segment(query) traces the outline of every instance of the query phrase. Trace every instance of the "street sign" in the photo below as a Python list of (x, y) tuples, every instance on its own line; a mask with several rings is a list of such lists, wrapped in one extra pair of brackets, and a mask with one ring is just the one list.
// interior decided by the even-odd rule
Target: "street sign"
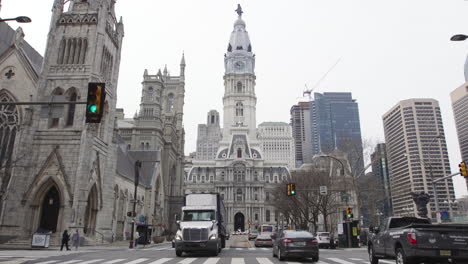
[(328, 191), (327, 190), (327, 186), (321, 186), (319, 187), (320, 189), (320, 195), (327, 195)]
[(144, 217), (143, 215), (139, 217), (140, 224), (141, 223), (145, 223), (146, 217), (145, 219), (145, 215)]
[[(59, 118), (63, 117), (64, 113), (64, 105), (62, 104), (53, 104), (49, 105), (41, 105), (41, 109), (40, 116), (42, 118)], [(64, 95), (52, 95), (49, 100), (51, 102), (63, 102), (67, 101)]]

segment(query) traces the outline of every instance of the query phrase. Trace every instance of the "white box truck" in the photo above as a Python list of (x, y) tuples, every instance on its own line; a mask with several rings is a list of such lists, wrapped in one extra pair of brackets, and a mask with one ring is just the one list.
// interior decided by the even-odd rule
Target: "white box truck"
[(213, 255), (217, 256), (221, 249), (225, 247), (226, 236), (225, 215), (225, 209), (222, 199), (218, 193), (204, 193), (200, 194), (188, 194), (185, 196), (184, 205), (182, 208), (182, 216), (180, 220), (177, 220), (178, 230), (175, 237), (175, 245), (176, 255), (180, 257), (185, 252), (197, 252), (204, 251), (209, 252)]

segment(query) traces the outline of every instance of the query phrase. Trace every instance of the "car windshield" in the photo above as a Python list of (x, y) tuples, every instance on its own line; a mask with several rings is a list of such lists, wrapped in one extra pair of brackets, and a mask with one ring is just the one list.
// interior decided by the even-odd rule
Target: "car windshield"
[(306, 231), (288, 231), (290, 232), (286, 232), (285, 235), (286, 238), (312, 238), (313, 236), (312, 234)]
[(212, 210), (189, 210), (183, 212), (183, 221), (208, 221), (215, 220), (215, 212)]
[(413, 224), (430, 224), (430, 223), (428, 219), (418, 218), (408, 217), (404, 217), (402, 218), (395, 218), (391, 219), (390, 225), (389, 228), (395, 228), (407, 226)]

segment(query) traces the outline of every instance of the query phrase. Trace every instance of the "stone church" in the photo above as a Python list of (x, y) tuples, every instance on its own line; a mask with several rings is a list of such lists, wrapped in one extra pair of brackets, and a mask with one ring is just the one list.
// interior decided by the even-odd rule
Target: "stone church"
[[(227, 213), (227, 223), (230, 231), (252, 229), (262, 224), (276, 224), (278, 216), (273, 203), (273, 193), (277, 183), (288, 180), (290, 176), (288, 166), (293, 158), (293, 142), (291, 129), (282, 129), (283, 124), (274, 124), (274, 129), (281, 127), (280, 131), (289, 131), (286, 137), (289, 139), (284, 146), (288, 145), (289, 153), (283, 160), (271, 160), (265, 159), (265, 152), (269, 151), (262, 143), (261, 131), (256, 128), (256, 106), (257, 98), (255, 92), (256, 77), (255, 72), (255, 58), (240, 6), (237, 7), (238, 18), (235, 22), (224, 58), (225, 73), (224, 78), (223, 113), (223, 128), (220, 127), (220, 120), (218, 112), (214, 110), (210, 111), (207, 116), (207, 124), (198, 126), (197, 152), (187, 173), (185, 180), (185, 193), (218, 192), (223, 198)], [(273, 144), (272, 137), (264, 136), (266, 140)]]
[[(135, 129), (128, 127), (119, 127), (117, 119), (123, 114), (123, 110), (116, 110), (117, 86), (124, 28), (122, 19), (117, 19), (114, 8), (116, 0), (54, 0), (45, 54), (44, 58), (24, 40), (21, 28), (15, 31), (4, 23), (0, 23), (0, 232), (0, 243), (30, 243), (33, 232), (52, 232), (52, 243), (57, 243), (65, 229), (78, 229), (88, 243), (129, 238), (132, 220), (139, 226), (149, 226), (156, 235), (173, 228), (171, 222), (181, 203), (182, 162), (184, 142), (184, 132), (182, 126), (182, 114), (184, 95), (184, 72), (181, 64), (181, 76), (175, 81), (170, 77), (161, 75), (148, 76), (153, 84), (153, 96), (149, 95), (150, 84), (142, 97), (154, 100), (154, 104), (142, 99), (140, 114), (134, 118)], [(63, 115), (58, 115), (38, 105), (6, 105), (7, 102), (49, 101), (53, 94), (69, 102), (86, 102), (88, 82), (102, 82), (106, 84), (106, 96), (103, 119), (97, 124), (85, 124), (85, 106), (81, 104), (69, 104), (62, 106)], [(137, 205), (135, 219), (126, 216), (133, 206), (134, 201)], [(136, 196), (134, 186), (137, 172), (140, 176)], [(138, 160), (142, 164), (139, 170), (134, 167)]]

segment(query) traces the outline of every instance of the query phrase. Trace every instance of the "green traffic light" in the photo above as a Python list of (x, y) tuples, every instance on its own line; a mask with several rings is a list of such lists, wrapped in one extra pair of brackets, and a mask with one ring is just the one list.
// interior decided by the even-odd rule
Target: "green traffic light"
[(94, 105), (89, 105), (88, 107), (90, 112), (95, 113), (96, 113), (97, 109), (97, 105), (92, 104)]
[(291, 194), (295, 194), (296, 193), (293, 189), (291, 192)]

